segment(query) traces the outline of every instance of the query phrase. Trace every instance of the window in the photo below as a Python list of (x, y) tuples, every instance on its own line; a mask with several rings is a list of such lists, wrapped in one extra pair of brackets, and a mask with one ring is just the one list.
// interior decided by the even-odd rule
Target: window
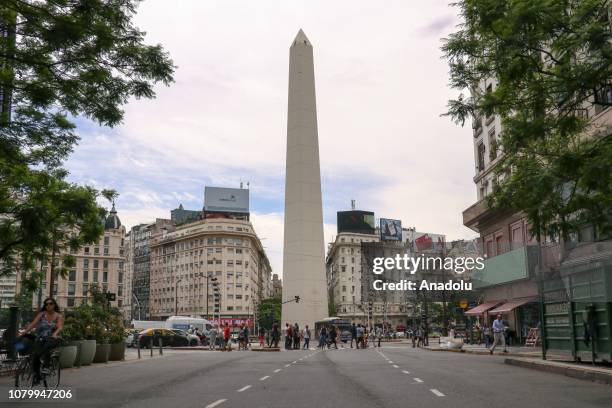
[(67, 301), (67, 307), (74, 307), (75, 305), (75, 298), (68, 298)]
[(207, 260), (207, 264), (210, 265), (211, 265), (215, 262), (212, 260)]
[(94, 270), (93, 275), (93, 282), (97, 282), (96, 283), (98, 282), (98, 271), (96, 270)]
[(215, 253), (222, 253), (222, 248), (215, 248)]
[(109, 265), (109, 264), (108, 260), (104, 260), (103, 263), (103, 269), (108, 269)]
[(119, 272), (118, 275), (118, 283), (123, 283), (123, 280), (124, 276), (123, 272)]
[(107, 246), (109, 245), (109, 238), (110, 237), (106, 236), (104, 238), (104, 245)]
[(94, 247), (94, 253), (95, 255), (99, 255), (99, 247)]
[(108, 247), (104, 247), (104, 255), (109, 255), (109, 249)]
[(342, 286), (342, 292), (346, 292), (347, 289), (346, 286)]
[(89, 267), (89, 259), (84, 259), (83, 262), (83, 269), (87, 270)]
[(74, 296), (75, 294), (76, 288), (75, 290), (76, 285), (74, 284), (68, 284), (68, 295), (70, 296)]
[(89, 254), (90, 250), (90, 249), (89, 247), (85, 247), (84, 249), (84, 253), (87, 254)]
[(72, 269), (74, 270), (70, 270), (69, 273), (68, 280), (71, 281), (76, 281), (76, 270)]
[(123, 287), (122, 285), (118, 285), (117, 290), (117, 295), (119, 296), (123, 296)]
[(485, 166), (485, 146), (483, 142), (479, 142), (477, 149), (478, 161), (478, 170), (480, 171), (484, 170)]
[(88, 296), (89, 290), (89, 284), (83, 284), (82, 287), (82, 296)]
[(94, 260), (93, 264), (93, 268), (96, 269), (100, 268), (99, 267), (99, 262), (96, 258), (96, 260)]
[(346, 272), (346, 267), (347, 266), (343, 265), (341, 267), (341, 272)]
[(89, 278), (89, 271), (85, 270), (83, 272), (83, 280), (84, 282), (88, 282)]
[(221, 265), (222, 263), (222, 261), (220, 260), (215, 260), (215, 264)]
[(227, 306), (227, 310), (229, 311), (233, 311), (233, 306)]

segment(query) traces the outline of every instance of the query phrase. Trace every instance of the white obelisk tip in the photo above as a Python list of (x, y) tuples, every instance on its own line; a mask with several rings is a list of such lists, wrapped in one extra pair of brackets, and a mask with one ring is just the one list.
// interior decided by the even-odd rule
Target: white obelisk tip
[(310, 46), (311, 44), (309, 40), (301, 28), (294, 39), (293, 45), (308, 45)]

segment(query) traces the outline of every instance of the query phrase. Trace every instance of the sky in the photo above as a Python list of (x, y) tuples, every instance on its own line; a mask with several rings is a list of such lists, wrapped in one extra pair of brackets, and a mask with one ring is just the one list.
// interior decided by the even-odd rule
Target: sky
[(170, 210), (182, 203), (186, 209), (202, 209), (204, 186), (239, 187), (241, 181), (250, 183), (251, 222), (264, 245), (274, 272), (282, 275), (283, 219), (289, 47), (301, 27), (313, 44), (324, 215), (325, 243), (331, 242), (336, 233), (336, 211), (348, 210), (353, 198), (358, 209), (374, 211), (377, 217), (400, 219), (404, 227), (414, 227), (419, 231), (445, 234), (448, 239), (474, 238), (476, 234), (462, 225), (462, 212), (476, 201), (472, 134), (469, 124), (462, 128), (444, 116), (447, 100), (458, 94), (448, 87), (448, 66), (440, 51), (441, 39), (453, 31), (458, 21), (456, 10), (445, 1), (414, 2), (410, 1), (254, 1), (145, 0), (140, 6), (134, 20), (150, 44), (162, 44), (177, 66), (174, 83), (169, 87), (156, 86), (157, 98), (152, 100), (129, 100), (123, 123), (113, 129), (100, 127), (80, 117), (76, 124), (81, 140), (66, 164), (71, 180), (101, 188), (115, 188), (120, 195), (117, 201), (118, 215), (126, 228), (158, 218), (169, 218)]

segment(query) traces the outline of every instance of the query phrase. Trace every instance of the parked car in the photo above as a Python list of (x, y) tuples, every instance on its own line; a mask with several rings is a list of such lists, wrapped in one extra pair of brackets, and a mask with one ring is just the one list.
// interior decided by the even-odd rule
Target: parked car
[(188, 338), (189, 342), (189, 346), (193, 346), (191, 347), (197, 346), (200, 344), (200, 340), (198, 336), (194, 334), (190, 334), (180, 329), (169, 329), (172, 331), (182, 336), (186, 336)]
[(395, 333), (395, 337), (400, 338), (405, 338), (406, 336), (405, 332), (401, 331), (399, 331)]
[(166, 328), (151, 328), (140, 332), (138, 335), (138, 340), (140, 347), (149, 348), (151, 344), (152, 339), (154, 348), (159, 345), (159, 338), (162, 342), (162, 346), (175, 347), (184, 347), (189, 345), (189, 339), (187, 336)]

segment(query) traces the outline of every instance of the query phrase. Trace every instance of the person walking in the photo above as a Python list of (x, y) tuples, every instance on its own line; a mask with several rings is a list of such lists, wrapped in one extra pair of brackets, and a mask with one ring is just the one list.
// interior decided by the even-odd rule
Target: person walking
[(504, 353), (508, 353), (507, 352), (505, 337), (505, 326), (501, 314), (498, 314), (496, 319), (493, 323), (492, 327), (493, 331), (494, 341), (492, 346), (489, 350), (492, 355), (498, 343), (502, 343)]
[(300, 331), (298, 323), (296, 322), (293, 328), (293, 349), (298, 350), (300, 349)]
[[(264, 348), (265, 343), (264, 342), (266, 335), (266, 331), (264, 327), (260, 326), (259, 329), (258, 338), (260, 347), (263, 348)], [(268, 348), (269, 346), (269, 340), (268, 342)]]
[(225, 326), (223, 331), (224, 349), (224, 350), (229, 351), (231, 351), (231, 347), (230, 338), (231, 335), (230, 328), (227, 322), (226, 321)]
[(364, 329), (361, 324), (358, 324), (357, 328), (356, 329), (356, 338), (357, 338), (356, 343), (356, 347), (357, 349), (361, 348), (359, 347), (360, 343), (363, 349), (364, 344)]
[(353, 348), (353, 342), (354, 340), (357, 346), (357, 332), (355, 323), (352, 323), (351, 330), (351, 340), (350, 347)]
[(274, 324), (273, 326), (271, 335), (272, 341), (274, 348), (278, 348), (278, 344), (280, 339), (280, 332), (277, 324)]
[(304, 343), (303, 349), (309, 349), (309, 343), (311, 335), (311, 333), (308, 325), (305, 325), (305, 327), (303, 331), (303, 335)]
[(330, 339), (330, 341), (328, 347), (329, 348), (331, 348), (332, 343), (336, 349), (338, 349), (337, 344), (337, 330), (335, 326), (331, 326), (329, 335)]
[(376, 332), (374, 328), (370, 328), (370, 333), (368, 341), (372, 344), (372, 347), (376, 348)]
[(483, 332), (485, 347), (488, 348), (490, 347), (492, 343), (491, 334), (491, 329), (488, 324), (485, 323), (483, 327)]
[(293, 327), (287, 323), (286, 324), (286, 328), (285, 345), (285, 349), (290, 350), (291, 348), (293, 333)]
[(250, 332), (248, 326), (249, 325), (244, 325), (244, 349), (247, 350), (249, 349), (250, 345), (250, 338), (249, 340)]
[(374, 330), (376, 330), (376, 337), (378, 341), (378, 346), (380, 349), (381, 345), (382, 329), (379, 327), (378, 327)]
[(213, 350), (215, 350), (217, 335), (217, 328), (215, 324), (210, 330), (209, 333), (209, 350), (215, 351)]
[(319, 344), (318, 348), (324, 349), (326, 345), (327, 341), (327, 330), (325, 326), (322, 326), (319, 333)]

